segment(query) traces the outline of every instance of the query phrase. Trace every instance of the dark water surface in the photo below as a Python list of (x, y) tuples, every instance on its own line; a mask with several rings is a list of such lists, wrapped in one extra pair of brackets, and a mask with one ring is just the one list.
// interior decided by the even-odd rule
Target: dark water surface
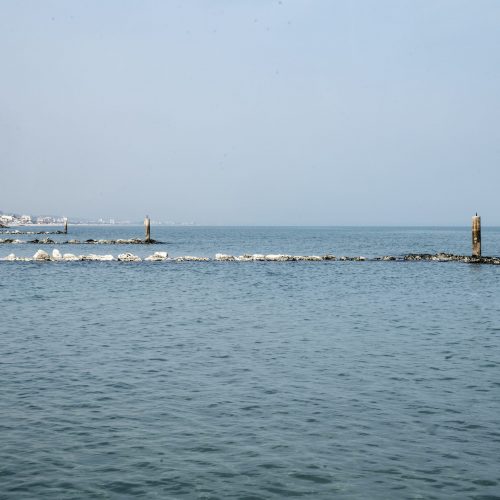
[[(500, 498), (500, 267), (432, 262), (252, 262), (135, 263), (97, 262), (50, 263), (0, 262), (0, 499), (133, 498), (381, 498)], [(174, 255), (264, 253), (374, 255), (445, 251), (468, 254), (471, 238), (467, 228), (161, 228), (152, 236), (170, 242), (163, 249)], [(141, 228), (74, 228), (71, 237), (140, 237)], [(500, 255), (500, 229), (483, 229), (485, 254)], [(124, 248), (66, 246), (60, 250), (75, 253), (120, 253)], [(1, 245), (0, 254), (33, 255), (37, 246)], [(134, 247), (132, 251), (143, 256), (161, 248)]]

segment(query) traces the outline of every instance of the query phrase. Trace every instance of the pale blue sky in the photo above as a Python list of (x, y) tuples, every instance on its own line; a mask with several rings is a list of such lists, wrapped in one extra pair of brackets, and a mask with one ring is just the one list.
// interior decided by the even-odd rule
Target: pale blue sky
[(50, 1), (1, 0), (0, 5), (0, 209), (22, 212), (140, 219), (147, 213), (157, 219), (217, 224), (466, 224), (477, 209), (486, 225), (500, 223), (500, 1), (381, 0), (365, 1), (304, 0)]

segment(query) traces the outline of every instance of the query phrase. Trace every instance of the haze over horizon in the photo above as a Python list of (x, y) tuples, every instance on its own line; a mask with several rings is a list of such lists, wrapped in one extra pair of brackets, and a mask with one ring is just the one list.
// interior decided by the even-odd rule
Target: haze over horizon
[(497, 190), (500, 180), (500, 3), (488, 0), (421, 2), (388, 0), (340, 1), (281, 0), (273, 1), (96, 1), (77, 2), (25, 0), (0, 4), (0, 54), (3, 65), (0, 83), (0, 209), (26, 213), (49, 213), (81, 217), (141, 220), (147, 212), (154, 220), (193, 221), (201, 225), (466, 225), (477, 210), (487, 225), (500, 225)]

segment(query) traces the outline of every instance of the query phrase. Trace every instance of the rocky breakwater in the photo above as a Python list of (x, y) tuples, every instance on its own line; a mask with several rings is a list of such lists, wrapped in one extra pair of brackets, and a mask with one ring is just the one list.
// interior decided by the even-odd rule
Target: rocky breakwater
[(344, 261), (362, 261), (367, 260), (366, 258), (361, 256), (357, 257), (349, 257), (345, 256), (337, 257), (333, 255), (327, 255), (319, 256), (315, 255), (303, 256), (298, 256), (283, 254), (246, 254), (239, 256), (228, 255), (219, 253), (215, 255), (215, 261), (224, 261), (231, 262), (229, 261), (242, 262), (256, 262), (260, 261), (273, 262), (286, 262), (309, 261), (333, 261), (337, 260)]
[(131, 245), (139, 245), (162, 244), (164, 243), (162, 242), (154, 240), (149, 241), (133, 238), (135, 239), (126, 239), (108, 240), (102, 239), (96, 240), (92, 239), (84, 240), (80, 240), (74, 239), (66, 241), (56, 241), (50, 238), (27, 240), (22, 240), (11, 238), (0, 238), (0, 244), (21, 244), (56, 245), (65, 245), (69, 244), (74, 245), (120, 245), (124, 244)]
[(0, 238), (0, 244), (22, 244), (27, 242), (22, 240), (11, 238)]
[(84, 255), (78, 255), (67, 253), (62, 254), (58, 249), (54, 249), (51, 254), (50, 254), (45, 251), (40, 249), (31, 257), (19, 257), (12, 253), (6, 257), (0, 260), (7, 261), (21, 261), (26, 262), (30, 261), (39, 262), (56, 262), (87, 261), (112, 261), (116, 259), (111, 255), (98, 255), (94, 254)]
[(76, 244), (84, 244), (107, 245), (117, 245), (124, 244), (141, 245), (160, 244), (164, 243), (156, 240), (148, 240), (150, 241), (134, 238), (132, 239), (120, 239), (112, 240), (98, 239), (100, 240), (89, 239), (78, 243), (77, 239), (69, 241), (74, 244), (76, 241)]
[(19, 257), (12, 253), (4, 258), (0, 258), (1, 261), (69, 262), (74, 261), (108, 261), (129, 262), (179, 262), (253, 262), (317, 262), (334, 261), (343, 262), (347, 261), (356, 262), (372, 261), (370, 262), (385, 261), (412, 262), (455, 262), (471, 264), (481, 264), (500, 265), (500, 257), (479, 257), (463, 256), (445, 253), (433, 254), (409, 254), (402, 256), (387, 256), (368, 258), (361, 256), (354, 257), (327, 255), (320, 256), (314, 255), (297, 256), (284, 254), (247, 254), (236, 256), (218, 253), (213, 259), (206, 257), (187, 256), (169, 257), (168, 252), (157, 252), (143, 259), (139, 256), (129, 252), (120, 254), (116, 258), (112, 255), (99, 255), (95, 254), (83, 255), (77, 255), (69, 253), (62, 254), (57, 248), (50, 254), (40, 249), (31, 257)]
[(439, 253), (437, 254), (408, 254), (403, 257), (403, 261), (423, 261), (446, 262), (459, 262), (473, 264), (485, 264), (500, 265), (500, 257), (484, 256), (478, 257), (457, 255), (445, 253)]
[(85, 261), (107, 261), (130, 262), (140, 262), (144, 261), (153, 262), (209, 262), (211, 259), (207, 257), (185, 256), (170, 258), (167, 252), (157, 252), (143, 259), (136, 255), (129, 252), (119, 254), (116, 259), (113, 255), (98, 255), (94, 254), (84, 255), (77, 255), (69, 253), (62, 254), (58, 249), (54, 249), (50, 254), (40, 248), (32, 257), (19, 257), (12, 253), (4, 258), (0, 258), (1, 261), (11, 261), (27, 262), (31, 261), (40, 262), (62, 262)]
[(56, 234), (58, 235), (67, 234), (66, 232), (61, 230), (53, 231), (29, 231), (11, 230), (7, 231), (3, 230), (0, 233), (0, 234), (19, 235), (43, 235)]

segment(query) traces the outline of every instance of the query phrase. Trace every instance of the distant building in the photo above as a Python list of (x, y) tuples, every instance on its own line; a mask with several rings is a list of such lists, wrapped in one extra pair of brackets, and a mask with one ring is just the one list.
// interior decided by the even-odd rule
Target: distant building
[(54, 217), (40, 216), (38, 218), (37, 216), (36, 223), (39, 224), (53, 224), (54, 222)]
[(3, 214), (5, 215), (0, 215), (0, 222), (5, 225), (10, 224), (14, 221), (14, 217), (10, 215), (7, 215)]

